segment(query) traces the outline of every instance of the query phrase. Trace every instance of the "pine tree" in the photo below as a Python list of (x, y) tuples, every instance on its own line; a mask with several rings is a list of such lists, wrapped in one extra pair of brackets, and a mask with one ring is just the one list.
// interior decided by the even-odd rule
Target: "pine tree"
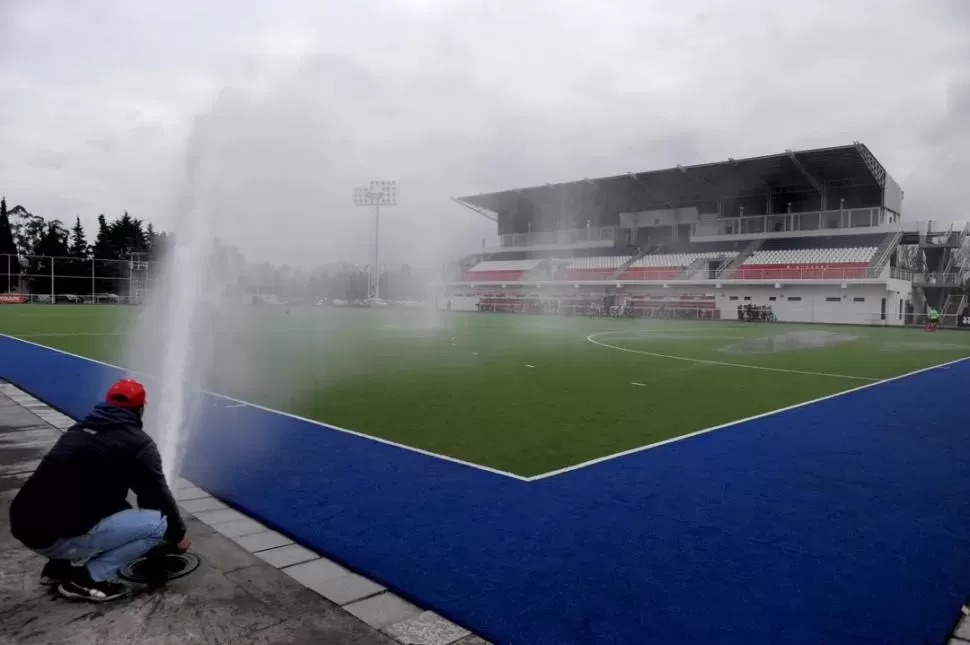
[(40, 295), (53, 295), (66, 292), (70, 287), (68, 275), (69, 269), (67, 258), (69, 232), (58, 219), (47, 222), (40, 220), (42, 226), (40, 232), (36, 237), (29, 261), (31, 292)]
[(83, 226), (78, 216), (74, 225), (71, 230), (71, 234), (68, 249), (68, 253), (71, 257), (81, 259), (88, 257), (89, 249)]
[(98, 259), (115, 259), (115, 251), (113, 247), (111, 230), (103, 213), (98, 216), (98, 231), (96, 239), (92, 249), (93, 256)]
[(0, 290), (11, 291), (18, 287), (20, 270), (20, 263), (17, 254), (17, 250), (10, 221), (5, 197), (0, 197), (0, 275), (2, 279), (0, 283)]

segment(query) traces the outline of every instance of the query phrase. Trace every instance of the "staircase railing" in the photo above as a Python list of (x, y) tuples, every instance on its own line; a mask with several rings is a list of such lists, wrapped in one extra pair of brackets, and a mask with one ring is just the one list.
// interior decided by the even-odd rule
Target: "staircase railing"
[(957, 326), (957, 316), (963, 311), (966, 304), (967, 296), (963, 294), (949, 294), (946, 299), (942, 309), (941, 316), (944, 326)]
[(693, 274), (703, 269), (705, 272), (704, 280), (708, 278), (707, 269), (712, 260), (708, 258), (697, 258), (679, 272), (676, 279), (689, 280)]
[(764, 245), (765, 239), (757, 239), (752, 241), (730, 262), (725, 264), (716, 274), (716, 279), (729, 279), (736, 269), (742, 265), (744, 261)]
[(902, 232), (896, 232), (886, 236), (870, 262), (867, 271), (867, 276), (877, 278), (889, 261), (899, 242), (902, 238)]
[(632, 256), (625, 262), (613, 273), (606, 279), (610, 280), (616, 280), (635, 262), (647, 254), (647, 249), (644, 248)]

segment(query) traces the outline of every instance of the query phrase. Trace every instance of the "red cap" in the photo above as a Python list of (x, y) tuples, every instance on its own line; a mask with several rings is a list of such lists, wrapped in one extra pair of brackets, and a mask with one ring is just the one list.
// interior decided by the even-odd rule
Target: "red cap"
[(121, 407), (130, 408), (139, 408), (144, 406), (146, 401), (146, 393), (142, 384), (132, 379), (122, 379), (113, 384), (109, 389), (106, 396), (106, 401), (111, 404)]

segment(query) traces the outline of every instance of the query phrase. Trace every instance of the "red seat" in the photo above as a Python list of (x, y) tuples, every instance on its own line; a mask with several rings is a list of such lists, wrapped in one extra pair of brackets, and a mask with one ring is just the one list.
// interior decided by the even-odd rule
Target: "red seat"
[(620, 275), (618, 279), (623, 280), (663, 280), (676, 278), (681, 271), (681, 267), (630, 267)]
[(864, 277), (868, 264), (864, 262), (854, 262), (852, 263), (838, 263), (820, 264), (816, 263), (796, 264), (776, 264), (742, 265), (731, 277), (735, 279), (843, 279)]
[(484, 271), (477, 271), (471, 270), (465, 272), (462, 277), (462, 281), (467, 282), (515, 282), (520, 280), (525, 274), (526, 270), (506, 270)]
[(588, 280), (600, 280), (605, 279), (616, 272), (617, 268), (573, 268), (566, 271), (564, 279), (569, 280), (577, 280), (581, 281)]

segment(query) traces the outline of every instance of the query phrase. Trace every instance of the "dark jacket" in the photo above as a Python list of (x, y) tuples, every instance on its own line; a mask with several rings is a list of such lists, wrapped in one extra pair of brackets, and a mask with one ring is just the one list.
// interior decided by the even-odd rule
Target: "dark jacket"
[(139, 508), (160, 510), (168, 520), (167, 539), (178, 542), (184, 535), (185, 527), (163, 473), (160, 455), (154, 441), (144, 432), (139, 414), (131, 410), (103, 403), (97, 405), (86, 419), (72, 427), (60, 437), (16, 496), (10, 508), (11, 533), (25, 546), (40, 549), (52, 545), (56, 540), (85, 534), (102, 519), (131, 507), (126, 500), (129, 488), (137, 494)]

